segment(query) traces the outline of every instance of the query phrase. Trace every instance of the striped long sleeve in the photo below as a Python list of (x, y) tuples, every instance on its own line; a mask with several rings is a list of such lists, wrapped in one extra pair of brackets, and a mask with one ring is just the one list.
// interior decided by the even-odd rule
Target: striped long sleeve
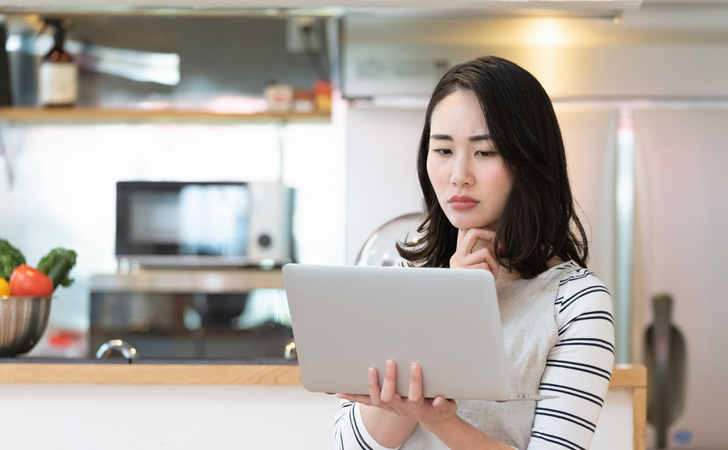
[(539, 388), (540, 393), (546, 395), (558, 395), (558, 398), (539, 401), (536, 408), (534, 424), (528, 450), (557, 449), (581, 450), (589, 448), (608, 387), (614, 360), (614, 329), (611, 298), (606, 288), (589, 270), (581, 268), (570, 273), (561, 280), (555, 304), (555, 315), (559, 336), (558, 341), (549, 353)]
[(363, 423), (360, 413), (360, 404), (342, 400), (335, 417), (334, 432), (334, 439), (337, 450), (353, 449), (362, 450), (390, 450), (380, 445), (371, 437)]

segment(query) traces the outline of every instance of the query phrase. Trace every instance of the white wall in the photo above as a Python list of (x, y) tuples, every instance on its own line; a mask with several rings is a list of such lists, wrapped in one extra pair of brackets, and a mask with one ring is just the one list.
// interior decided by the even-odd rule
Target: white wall
[(341, 127), (325, 124), (290, 124), (278, 128), (275, 124), (211, 125), (140, 124), (136, 125), (6, 125), (1, 129), (5, 145), (13, 155), (11, 161), (14, 177), (12, 184), (7, 171), (8, 159), (0, 156), (0, 237), (8, 240), (23, 252), (29, 264), (34, 265), (52, 248), (61, 246), (73, 249), (78, 253), (78, 262), (72, 273), (77, 282), (69, 288), (59, 289), (51, 311), (50, 324), (82, 331), (88, 327), (89, 278), (94, 274), (115, 272), (115, 183), (122, 180), (173, 181), (249, 181), (281, 182), (296, 189), (296, 215), (294, 221), (298, 256), (303, 263), (340, 264), (344, 258), (345, 155)]
[(346, 247), (346, 264), (353, 264), (366, 239), (381, 225), (395, 217), (413, 212), (423, 211), (422, 198), (416, 172), (416, 162), (417, 148), (424, 119), (424, 111), (418, 108), (393, 110), (379, 108), (349, 109), (347, 120), (347, 156)]
[[(685, 409), (672, 427), (669, 443), (674, 446), (691, 444), (709, 448), (724, 448), (728, 443), (728, 433), (722, 424), (728, 391), (725, 375), (728, 370), (727, 333), (725, 323), (728, 312), (728, 284), (727, 269), (728, 240), (724, 237), (728, 226), (728, 180), (726, 168), (728, 164), (728, 108), (714, 111), (704, 110), (646, 110), (635, 113), (637, 176), (636, 278), (640, 281), (636, 288), (635, 302), (642, 304), (645, 311), (639, 322), (639, 337), (643, 339), (645, 329), (652, 320), (652, 296), (665, 292), (673, 297), (672, 322), (684, 336), (687, 352), (687, 382), (685, 394)], [(690, 444), (676, 441), (674, 432), (683, 431), (693, 435)]]
[(596, 107), (580, 105), (557, 105), (556, 110), (566, 149), (570, 182), (580, 219), (587, 233), (590, 245), (588, 266), (605, 284), (613, 293), (616, 288), (615, 269), (615, 249), (614, 245), (615, 233), (615, 191), (614, 187), (615, 181), (617, 110), (611, 107)]

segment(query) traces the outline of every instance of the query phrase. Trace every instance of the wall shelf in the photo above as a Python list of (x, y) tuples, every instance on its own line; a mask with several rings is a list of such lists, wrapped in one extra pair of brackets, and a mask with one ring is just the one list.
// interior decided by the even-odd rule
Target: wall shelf
[(331, 113), (292, 113), (267, 112), (250, 114), (234, 113), (220, 113), (205, 111), (182, 110), (118, 109), (87, 107), (59, 108), (50, 109), (34, 108), (7, 108), (0, 108), (0, 120), (16, 124), (101, 124), (122, 123), (126, 124), (155, 123), (217, 124), (262, 123), (331, 123)]

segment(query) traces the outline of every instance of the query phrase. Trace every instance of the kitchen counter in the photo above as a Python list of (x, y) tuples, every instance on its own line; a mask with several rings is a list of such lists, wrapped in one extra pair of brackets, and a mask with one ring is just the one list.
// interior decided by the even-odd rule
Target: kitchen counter
[[(214, 360), (142, 360), (129, 364), (123, 359), (96, 360), (92, 359), (31, 358), (0, 358), (0, 384), (26, 383), (31, 384), (146, 384), (179, 385), (265, 385), (296, 386), (301, 385), (300, 371), (296, 363), (291, 361), (268, 359), (244, 361)], [(610, 383), (610, 389), (621, 388), (646, 388), (646, 370), (644, 366), (634, 365), (617, 365), (614, 370)]]
[[(64, 448), (87, 449), (102, 447), (111, 450), (174, 448), (178, 449), (219, 448), (295, 448), (303, 450), (330, 448), (332, 444), (331, 427), (340, 400), (335, 396), (308, 392), (301, 385), (299, 369), (295, 362), (270, 359), (239, 361), (141, 360), (129, 365), (120, 359), (103, 360), (21, 357), (0, 359), (0, 421), (5, 429), (13, 431), (4, 435), (3, 448), (45, 449), (57, 447), (61, 442)], [(614, 371), (592, 446), (592, 450), (630, 449), (645, 450), (646, 372), (644, 366), (617, 366)]]
[(280, 386), (301, 386), (300, 372), (296, 362), (272, 358), (264, 358), (245, 361), (215, 360), (165, 360), (161, 359), (139, 360), (130, 365), (125, 359), (105, 359), (21, 358), (0, 358), (0, 384), (106, 384), (129, 385), (245, 385)]

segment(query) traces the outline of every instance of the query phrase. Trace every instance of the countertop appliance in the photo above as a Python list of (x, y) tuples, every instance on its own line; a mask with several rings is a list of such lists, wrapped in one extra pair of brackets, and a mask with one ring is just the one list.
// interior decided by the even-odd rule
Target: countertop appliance
[(169, 182), (123, 181), (117, 183), (116, 198), (116, 258), (132, 260), (142, 266), (272, 266), (294, 261), (293, 229), (294, 189), (275, 183), (214, 182)]

